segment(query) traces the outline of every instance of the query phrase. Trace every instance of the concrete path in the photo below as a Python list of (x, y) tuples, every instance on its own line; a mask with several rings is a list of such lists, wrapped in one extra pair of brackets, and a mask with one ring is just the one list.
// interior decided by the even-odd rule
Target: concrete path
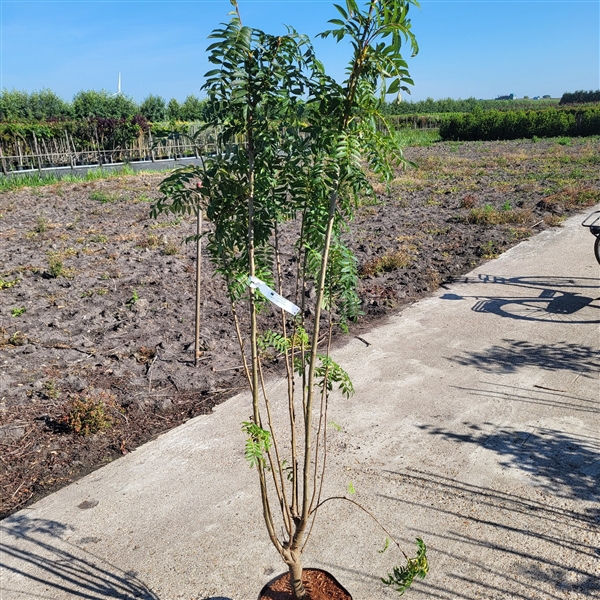
[[(421, 536), (429, 546), (431, 573), (406, 595), (416, 599), (551, 599), (600, 598), (600, 415), (599, 378), (600, 268), (593, 257), (593, 238), (576, 217), (523, 243), (372, 330), (352, 339), (334, 355), (353, 378), (357, 394), (349, 400), (333, 398), (330, 418), (343, 428), (330, 433), (328, 493), (344, 494), (351, 480), (357, 500), (370, 508), (412, 554), (414, 537)], [(245, 465), (240, 424), (250, 413), (248, 397), (242, 394), (219, 406), (212, 415), (199, 417), (1, 522), (1, 600), (84, 598), (254, 600), (266, 580), (285, 570), (266, 535), (257, 501), (256, 473)], [(331, 570), (357, 600), (379, 600), (395, 596), (378, 582), (398, 558), (391, 549), (381, 555), (385, 535), (349, 503), (328, 503), (322, 511), (304, 562)], [(284, 400), (282, 383), (272, 384), (273, 395)]]

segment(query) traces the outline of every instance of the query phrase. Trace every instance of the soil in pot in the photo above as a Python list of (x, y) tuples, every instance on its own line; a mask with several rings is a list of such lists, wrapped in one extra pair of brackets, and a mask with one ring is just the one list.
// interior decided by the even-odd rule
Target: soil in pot
[[(352, 596), (341, 585), (332, 575), (325, 571), (318, 569), (304, 569), (302, 579), (308, 595), (308, 600), (352, 600)], [(291, 586), (289, 580), (289, 573), (286, 572), (269, 583), (262, 589), (258, 600), (292, 600)]]

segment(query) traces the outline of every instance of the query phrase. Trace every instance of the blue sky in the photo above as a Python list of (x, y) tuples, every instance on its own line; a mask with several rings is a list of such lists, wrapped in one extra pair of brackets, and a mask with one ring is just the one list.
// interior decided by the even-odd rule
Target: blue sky
[[(81, 89), (117, 91), (118, 72), (122, 73), (122, 92), (141, 102), (149, 93), (182, 100), (189, 94), (199, 94), (208, 65), (206, 58), (207, 37), (212, 29), (226, 19), (231, 6), (227, 0), (96, 1), (92, 0), (54, 1), (0, 0), (1, 25), (0, 88), (33, 91), (48, 87), (69, 101)], [(420, 46), (420, 53), (408, 62), (415, 84), (411, 98), (491, 98), (513, 92), (519, 97), (549, 94), (555, 98), (567, 91), (600, 89), (600, 0), (421, 0), (421, 9), (411, 9), (413, 28)], [(311, 36), (327, 28), (327, 20), (337, 15), (331, 1), (313, 0), (240, 0), (243, 23), (278, 34), (286, 23)], [(316, 42), (317, 53), (332, 75), (341, 76), (348, 57), (348, 48), (329, 40)]]

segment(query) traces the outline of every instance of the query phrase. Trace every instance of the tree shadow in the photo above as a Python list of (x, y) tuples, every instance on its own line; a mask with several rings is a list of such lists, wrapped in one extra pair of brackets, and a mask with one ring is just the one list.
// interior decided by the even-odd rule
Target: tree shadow
[(559, 496), (584, 500), (598, 501), (598, 480), (600, 476), (600, 439), (581, 435), (576, 438), (561, 431), (545, 428), (536, 428), (532, 431), (513, 429), (508, 427), (497, 429), (490, 423), (484, 423), (490, 429), (484, 430), (480, 425), (464, 423), (470, 427), (470, 433), (459, 433), (428, 425), (420, 425), (421, 429), (455, 442), (478, 445), (498, 454), (502, 457), (499, 464), (504, 467), (519, 470), (528, 474), (537, 486)]
[(549, 344), (537, 344), (526, 341), (504, 339), (505, 346), (496, 345), (483, 351), (465, 353), (461, 356), (447, 359), (464, 366), (472, 366), (489, 373), (499, 374), (512, 373), (523, 367), (535, 367), (551, 371), (570, 371), (581, 374), (586, 377), (591, 377), (600, 370), (600, 358), (596, 349), (573, 343), (558, 342)]
[[(0, 545), (0, 552), (3, 557), (0, 567), (7, 572), (11, 572), (75, 598), (95, 599), (106, 598), (116, 598), (126, 600), (160, 600), (143, 582), (138, 579), (135, 572), (126, 572), (85, 550), (63, 539), (70, 528), (59, 522), (42, 519), (32, 519), (27, 516), (17, 516), (6, 519), (2, 524), (2, 541)], [(8, 538), (14, 538), (15, 544), (9, 543)]]
[[(467, 529), (453, 530), (451, 525), (447, 530), (419, 528), (419, 532), (430, 545), (431, 559), (440, 554), (450, 559), (445, 586), (426, 578), (420, 585), (430, 598), (524, 598), (540, 597), (556, 599), (565, 598), (564, 592), (576, 592), (578, 597), (595, 597), (600, 588), (600, 582), (594, 566), (600, 558), (600, 549), (595, 546), (592, 537), (600, 522), (600, 507), (582, 506), (580, 511), (569, 509), (561, 502), (550, 504), (536, 494), (529, 497), (459, 481), (439, 474), (412, 469), (405, 472), (387, 471), (391, 476), (398, 477), (405, 491), (402, 498), (380, 495), (384, 498), (406, 505), (405, 512), (415, 508), (436, 512), (439, 516), (427, 520), (470, 525)], [(495, 561), (480, 557), (480, 552), (494, 551)], [(497, 587), (500, 581), (507, 583), (506, 587)], [(564, 552), (571, 557), (566, 563)], [(560, 581), (567, 584), (562, 590)]]
[(520, 295), (515, 297), (478, 295), (471, 296), (452, 293), (444, 294), (441, 298), (447, 300), (460, 300), (470, 298), (477, 300), (472, 308), (473, 312), (488, 313), (519, 320), (568, 323), (600, 323), (600, 305), (593, 303), (600, 299), (572, 291), (574, 289), (598, 289), (598, 279), (586, 278), (540, 277), (522, 277), (506, 278), (481, 274), (476, 277), (464, 277), (453, 280), (453, 282), (468, 284), (489, 284), (531, 289), (534, 293), (527, 297)]
[(489, 385), (489, 389), (463, 387), (459, 386), (449, 386), (474, 396), (495, 399), (505, 402), (514, 402), (565, 409), (574, 412), (580, 412), (596, 414), (600, 413), (600, 400), (580, 397), (567, 394), (566, 391), (555, 389), (548, 389), (541, 386), (533, 386), (539, 389), (524, 388), (490, 382), (481, 382), (482, 385)]

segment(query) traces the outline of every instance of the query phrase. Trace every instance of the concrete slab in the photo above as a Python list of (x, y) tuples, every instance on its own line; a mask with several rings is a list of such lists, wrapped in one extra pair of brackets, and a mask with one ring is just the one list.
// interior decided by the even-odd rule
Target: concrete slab
[[(593, 258), (593, 238), (575, 216), (559, 228), (539, 234), (365, 334), (351, 339), (334, 354), (353, 379), (357, 393), (349, 401), (335, 397), (329, 414), (342, 431), (331, 430), (327, 493), (344, 494), (350, 481), (357, 490), (356, 499), (371, 509), (409, 550), (416, 535), (424, 538), (429, 548), (431, 573), (409, 592), (410, 597), (449, 599), (527, 599), (600, 598), (600, 416), (599, 379), (600, 267)], [(219, 406), (214, 414), (197, 418), (1, 522), (1, 600), (88, 598), (254, 600), (264, 582), (284, 569), (265, 532), (258, 504), (256, 475), (244, 463), (240, 423), (249, 417), (249, 399), (244, 393)], [(323, 507), (304, 564), (330, 569), (358, 600), (378, 600), (395, 596), (378, 581), (398, 559), (391, 549), (381, 555), (385, 537), (370, 520), (348, 503), (331, 503)], [(282, 381), (271, 383), (272, 398), (284, 398)]]

